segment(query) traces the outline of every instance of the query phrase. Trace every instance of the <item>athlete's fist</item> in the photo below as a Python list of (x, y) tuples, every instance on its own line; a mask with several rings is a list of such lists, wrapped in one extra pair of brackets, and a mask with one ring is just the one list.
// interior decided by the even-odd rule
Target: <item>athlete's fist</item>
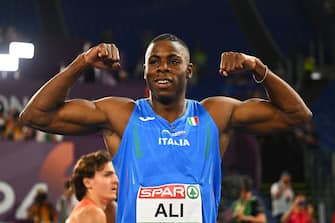
[(237, 52), (223, 52), (221, 55), (221, 59), (219, 71), (221, 75), (228, 76), (229, 73), (236, 72), (252, 70), (256, 67), (257, 58), (252, 56)]
[(116, 70), (120, 69), (120, 60), (119, 51), (115, 44), (106, 43), (102, 43), (98, 45), (89, 49), (88, 51), (84, 52), (84, 58), (87, 63), (95, 67), (102, 69), (109, 69)]

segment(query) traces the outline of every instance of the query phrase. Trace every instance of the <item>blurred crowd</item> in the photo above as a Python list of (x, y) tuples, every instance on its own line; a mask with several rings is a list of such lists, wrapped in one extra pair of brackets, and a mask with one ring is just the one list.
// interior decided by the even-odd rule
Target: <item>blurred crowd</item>
[(75, 197), (74, 192), (68, 179), (64, 184), (64, 189), (62, 195), (57, 199), (55, 204), (49, 199), (48, 195), (48, 191), (43, 189), (39, 189), (37, 190), (32, 203), (29, 206), (27, 210), (26, 217), (29, 222), (36, 223), (65, 223), (72, 210), (76, 205), (78, 201)]
[[(266, 204), (266, 198), (254, 187), (252, 178), (247, 175), (241, 175), (236, 169), (231, 168), (222, 180), (221, 197), (219, 212), (218, 223), (252, 222), (263, 223), (269, 222), (278, 223), (316, 223), (316, 215), (314, 210), (314, 206), (304, 193), (299, 193), (295, 194), (292, 184), (290, 173), (285, 171), (281, 174), (280, 179), (272, 184), (270, 189), (271, 203), (269, 208)], [(271, 211), (268, 213), (268, 208)]]
[(5, 111), (4, 106), (0, 101), (0, 139), (3, 140), (21, 141), (34, 140), (38, 142), (53, 142), (62, 140), (63, 136), (54, 134), (50, 134), (30, 128), (31, 127), (24, 126), (18, 121), (20, 111), (14, 108), (10, 109), (9, 111)]
[[(279, 180), (272, 185), (270, 191), (272, 201), (270, 207), (266, 204), (266, 199), (258, 188), (254, 187), (253, 179), (249, 176), (240, 174), (237, 168), (231, 168), (223, 175), (222, 188), (222, 197), (220, 205), (219, 217), (218, 222), (275, 222), (292, 223), (299, 222), (310, 223), (315, 222), (315, 216), (314, 207), (304, 194), (295, 194), (291, 182), (291, 175), (287, 172), (283, 172)], [(16, 109), (11, 109), (6, 112), (3, 105), (0, 101), (0, 139), (18, 141), (34, 140), (40, 142), (57, 142), (63, 139), (62, 135), (49, 134), (24, 126), (18, 121), (20, 111)], [(47, 199), (47, 191), (39, 191), (34, 202), (29, 209), (28, 216), (33, 222), (40, 222), (40, 219), (45, 218), (44, 222), (64, 222), (75, 202), (71, 201), (72, 192), (69, 186), (65, 186), (64, 193), (58, 204), (54, 205)], [(136, 79), (143, 79), (143, 66), (144, 60), (143, 56), (139, 56), (135, 66), (128, 66), (126, 53), (121, 50), (121, 70), (112, 72), (93, 68), (88, 69), (84, 72), (80, 81), (87, 83), (114, 86), (121, 82)], [(254, 97), (265, 98), (265, 91), (251, 81), (251, 75), (236, 74), (225, 80), (220, 89), (219, 94), (235, 97), (241, 100)], [(208, 56), (199, 43), (192, 52), (191, 58), (194, 65), (194, 74), (189, 84), (196, 87), (200, 85), (210, 71), (207, 66)], [(317, 135), (311, 122), (304, 126), (292, 130), (294, 138), (305, 148), (315, 150), (319, 148), (319, 143)], [(1, 50), (4, 51), (3, 46), (8, 43), (8, 40), (18, 40), (18, 35), (14, 28), (8, 28), (5, 35), (3, 30), (0, 26), (0, 42)], [(310, 56), (305, 60), (304, 69), (308, 77), (315, 69), (315, 59)], [(152, 37), (151, 32), (145, 31), (142, 37), (142, 50), (144, 50), (149, 41)], [(92, 45), (91, 41), (86, 41), (83, 45), (82, 51), (88, 50)], [(114, 42), (111, 32), (110, 34), (105, 36), (104, 42)], [(60, 69), (64, 69), (66, 65), (63, 61), (60, 65)], [(266, 213), (269, 208), (271, 209), (271, 213)], [(6, 78), (3, 72), (1, 78)]]

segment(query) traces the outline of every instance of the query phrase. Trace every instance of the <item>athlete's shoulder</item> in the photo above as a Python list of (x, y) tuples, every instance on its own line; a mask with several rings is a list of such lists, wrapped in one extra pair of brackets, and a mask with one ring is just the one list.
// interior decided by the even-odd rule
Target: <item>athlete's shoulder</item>
[(125, 97), (117, 97), (111, 96), (109, 97), (105, 97), (95, 100), (94, 101), (95, 104), (103, 106), (120, 105), (133, 104), (134, 106), (135, 102), (133, 99)]
[(105, 214), (103, 210), (93, 203), (86, 202), (84, 203), (79, 203), (78, 206), (74, 209), (69, 218), (67, 223), (77, 223), (101, 222), (105, 222), (106, 220)]
[(213, 106), (221, 105), (229, 106), (233, 106), (238, 104), (242, 102), (236, 99), (231, 97), (221, 96), (212, 96), (214, 97), (209, 97), (204, 99), (200, 102), (204, 107), (209, 108)]
[(229, 117), (232, 112), (237, 106), (241, 104), (241, 101), (238, 100), (230, 97), (220, 96), (216, 96), (214, 97), (209, 97), (205, 99), (200, 102), (205, 108), (212, 116), (216, 116), (217, 115), (222, 118), (222, 115), (225, 115), (226, 119), (227, 118), (226, 114)]
[(238, 100), (230, 97), (220, 96), (217, 96), (213, 97), (209, 97), (205, 99), (200, 102), (202, 105), (207, 111), (213, 119), (217, 125), (220, 130), (221, 131), (225, 130), (230, 123), (232, 118), (232, 115), (234, 111), (241, 103), (242, 102)]
[(96, 107), (100, 110), (106, 113), (106, 114), (119, 116), (120, 115), (127, 115), (129, 116), (133, 110), (135, 106), (135, 102), (133, 99), (124, 97), (103, 97), (105, 98), (101, 98), (94, 101)]

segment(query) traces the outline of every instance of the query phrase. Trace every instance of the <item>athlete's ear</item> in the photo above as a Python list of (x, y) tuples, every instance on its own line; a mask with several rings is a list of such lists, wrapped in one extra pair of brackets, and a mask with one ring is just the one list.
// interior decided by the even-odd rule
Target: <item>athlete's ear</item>
[(83, 178), (83, 183), (84, 185), (87, 189), (91, 189), (92, 187), (91, 183), (91, 179), (89, 178)]
[(143, 69), (144, 75), (144, 79), (148, 78), (147, 77), (145, 70), (146, 68), (145, 64), (143, 64)]
[(193, 65), (194, 64), (190, 63), (187, 65), (186, 74), (186, 78), (189, 79), (192, 77), (193, 73)]

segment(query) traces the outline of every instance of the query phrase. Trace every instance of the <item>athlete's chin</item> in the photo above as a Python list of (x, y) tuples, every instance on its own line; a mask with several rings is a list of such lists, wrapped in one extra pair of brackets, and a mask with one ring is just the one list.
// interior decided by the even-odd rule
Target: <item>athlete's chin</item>
[(114, 193), (110, 194), (107, 198), (107, 200), (111, 201), (115, 201), (117, 198), (117, 193)]
[(169, 104), (175, 100), (175, 97), (173, 95), (169, 94), (159, 94), (161, 95), (157, 95), (154, 97), (155, 99), (163, 104)]
[(111, 197), (111, 201), (116, 201), (117, 200), (117, 196), (115, 195)]

